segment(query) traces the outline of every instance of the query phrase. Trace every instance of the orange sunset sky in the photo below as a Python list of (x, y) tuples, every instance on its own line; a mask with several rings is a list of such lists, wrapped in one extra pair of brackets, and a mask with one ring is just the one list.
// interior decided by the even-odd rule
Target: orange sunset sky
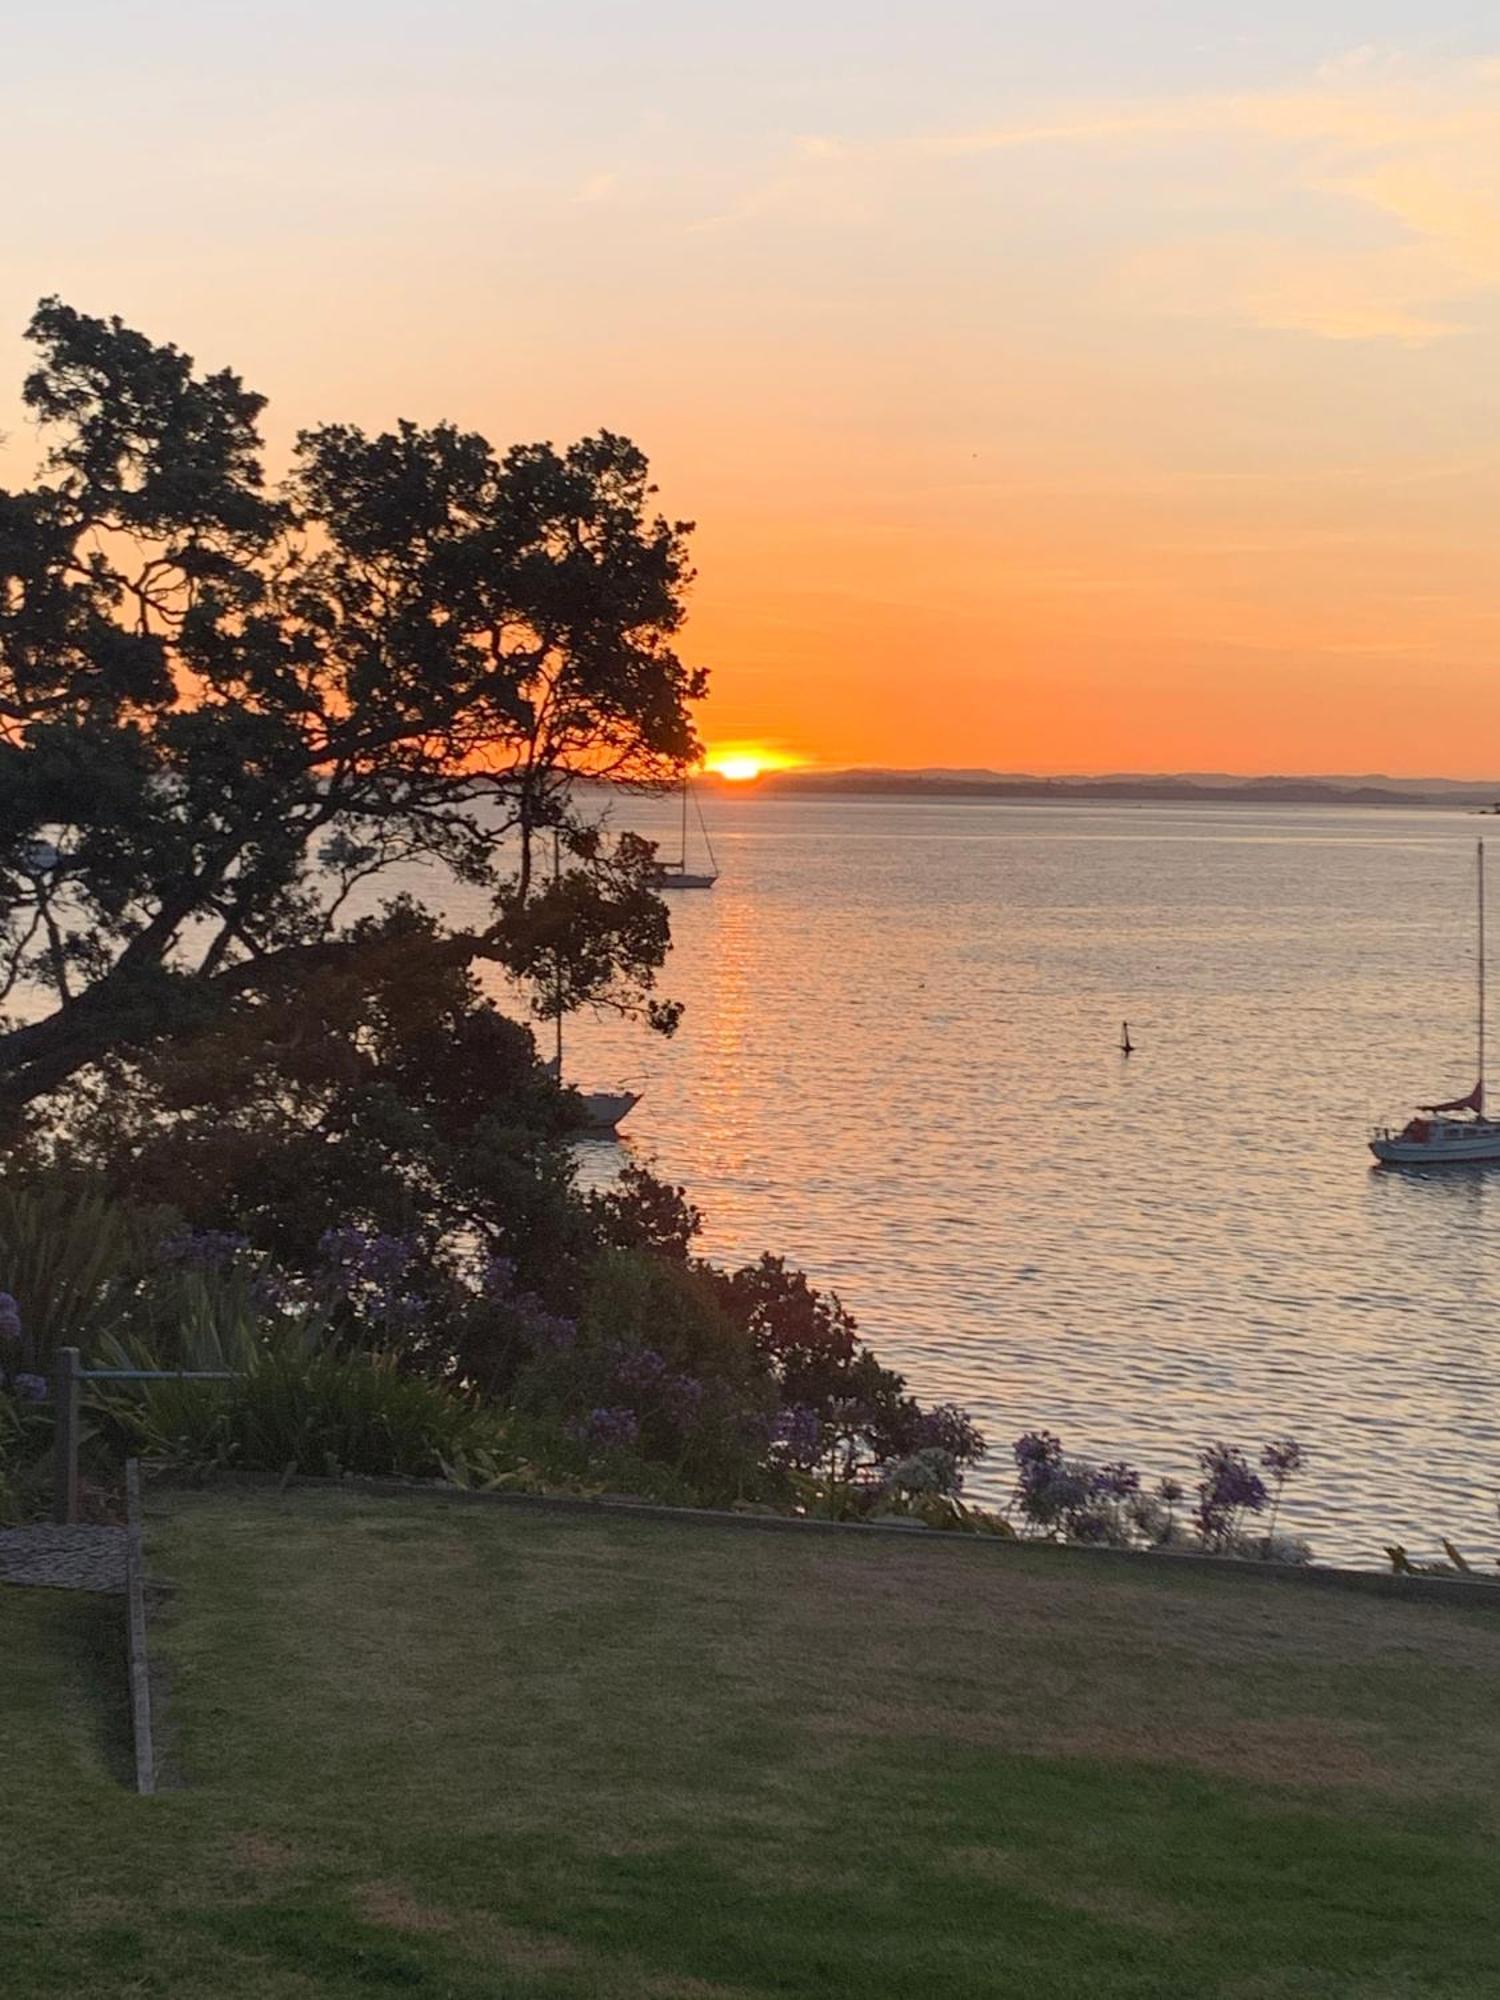
[(699, 577), (684, 651), (713, 670), (704, 737), (814, 761), (1058, 771), (1200, 769), (1500, 775), (1500, 16), (1467, 4), (975, 4), (512, 4), (86, 5), (60, 35), (51, 11), (25, 7), (7, 30), (0, 159), (10, 189), (0, 279), (0, 479), (26, 477), (36, 448), (14, 396), (26, 358), (18, 335), (38, 294), (122, 316), (267, 392), (272, 466), (300, 423), (451, 418), (504, 442), (618, 428), (651, 453), (667, 511), (696, 519)]

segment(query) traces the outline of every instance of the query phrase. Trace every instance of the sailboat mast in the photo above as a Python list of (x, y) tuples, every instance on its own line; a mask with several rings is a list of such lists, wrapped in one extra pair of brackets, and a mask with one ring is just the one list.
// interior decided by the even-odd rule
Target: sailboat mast
[(1478, 1016), (1477, 1029), (1478, 1051), (1478, 1107), (1482, 1116), (1484, 1103), (1486, 1054), (1486, 951), (1484, 841), (1477, 842), (1478, 952)]
[(687, 860), (687, 851), (686, 846), (688, 827), (688, 775), (684, 772), (681, 791), (681, 821), (680, 866), (685, 873)]

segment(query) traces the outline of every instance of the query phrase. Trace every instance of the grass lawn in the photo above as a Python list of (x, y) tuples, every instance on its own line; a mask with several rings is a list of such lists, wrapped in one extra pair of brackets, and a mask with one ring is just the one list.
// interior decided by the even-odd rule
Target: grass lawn
[(1028, 1999), (1500, 1996), (1500, 1616), (1174, 1570), (1098, 1569), (1059, 1553), (917, 1539), (862, 1540), (304, 1494), (156, 1501), (152, 1566), (176, 1588), (152, 1635), (170, 1678), (171, 1753), (185, 1786), (145, 1801), (128, 1794), (116, 1656), (119, 1607), (46, 1593), (0, 1590), (8, 1740), (0, 1796), (0, 1990), (15, 2000), (121, 1995), (223, 2000), (383, 1994), (738, 2000), (774, 1996), (1023, 1996)]

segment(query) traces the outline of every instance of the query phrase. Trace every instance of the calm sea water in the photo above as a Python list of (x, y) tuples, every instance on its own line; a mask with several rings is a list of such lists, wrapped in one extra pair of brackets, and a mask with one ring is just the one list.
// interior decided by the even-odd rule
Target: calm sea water
[[(584, 1088), (630, 1081), (646, 1093), (621, 1145), (588, 1148), (592, 1176), (633, 1154), (687, 1185), (707, 1214), (706, 1252), (732, 1260), (774, 1247), (838, 1290), (883, 1358), (902, 1367), (923, 1398), (959, 1400), (978, 1414), (996, 1448), (970, 1489), (992, 1499), (1008, 1488), (1008, 1440), (1042, 1424), (1071, 1448), (1189, 1477), (1200, 1442), (1296, 1435), (1311, 1455), (1288, 1515), (1324, 1558), (1378, 1563), (1390, 1540), (1430, 1551), (1442, 1532), (1486, 1558), (1500, 1548), (1500, 1168), (1375, 1172), (1364, 1144), (1369, 1123), (1473, 1083), (1473, 818), (1385, 811), (778, 801), (750, 796), (709, 806), (723, 878), (714, 892), (673, 897), (675, 947), (664, 986), (688, 1005), (673, 1043), (612, 1022), (570, 1028), (568, 1072)], [(1115, 1046), (1125, 1016), (1140, 1049), (1127, 1063)], [(665, 832), (671, 812), (635, 809), (635, 823)]]

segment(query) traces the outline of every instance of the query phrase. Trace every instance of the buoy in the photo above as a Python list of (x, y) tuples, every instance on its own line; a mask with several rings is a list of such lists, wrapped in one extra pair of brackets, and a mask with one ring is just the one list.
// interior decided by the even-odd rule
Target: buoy
[(1122, 1023), (1122, 1036), (1120, 1048), (1122, 1054), (1128, 1056), (1134, 1052), (1129, 1031), (1128, 1021)]

